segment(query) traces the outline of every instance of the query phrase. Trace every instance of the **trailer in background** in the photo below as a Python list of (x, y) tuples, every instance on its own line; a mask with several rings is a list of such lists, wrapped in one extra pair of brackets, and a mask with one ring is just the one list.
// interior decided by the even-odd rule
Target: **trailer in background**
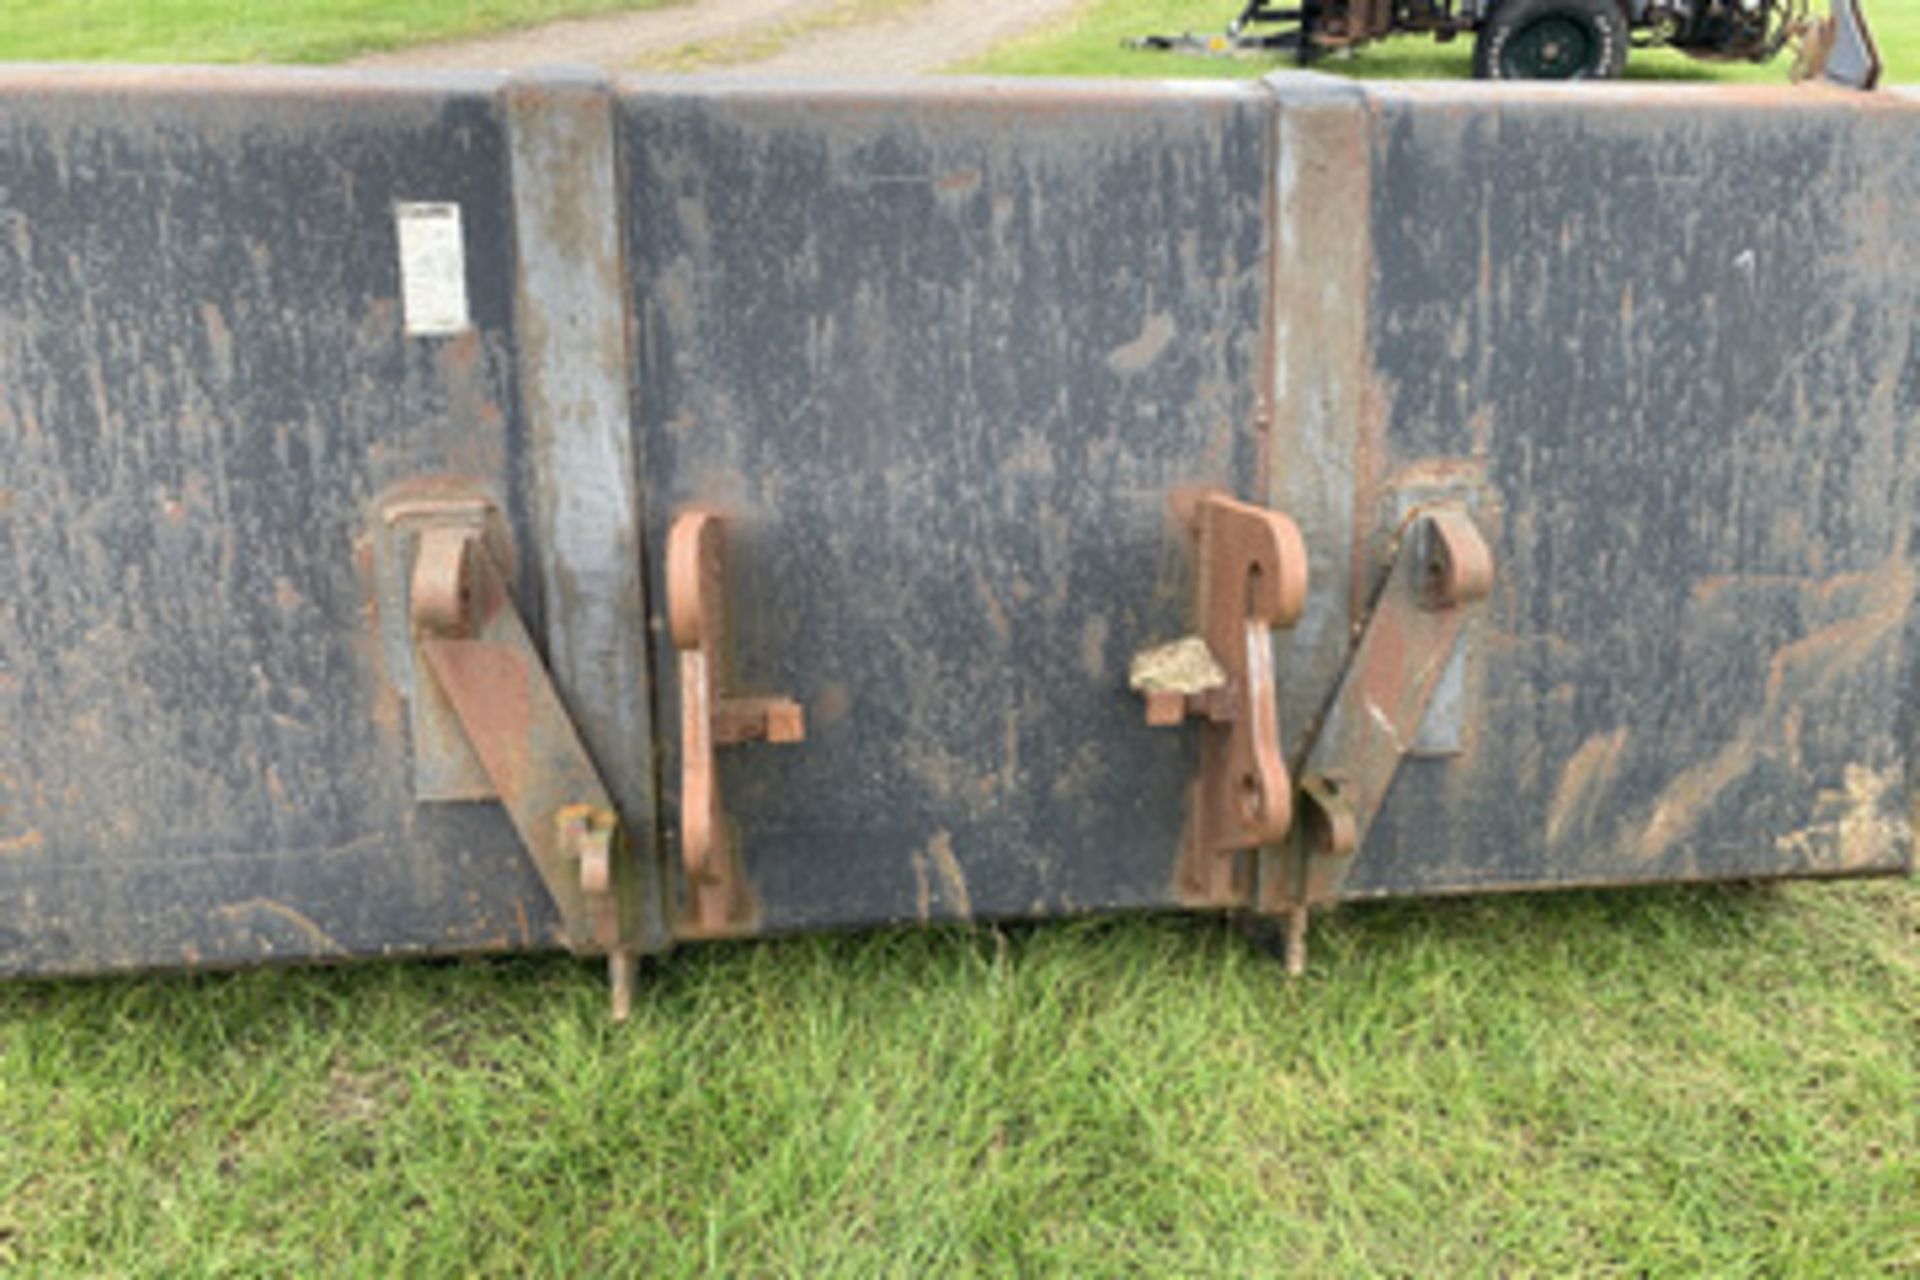
[(1630, 48), (1671, 48), (1703, 60), (1766, 63), (1791, 47), (1795, 52), (1794, 79), (1825, 79), (1863, 91), (1876, 87), (1881, 67), (1860, 0), (1832, 0), (1828, 18), (1815, 20), (1806, 0), (1291, 0), (1249, 0), (1222, 34), (1149, 35), (1132, 42), (1135, 47), (1205, 55), (1287, 54), (1304, 67), (1325, 56), (1398, 34), (1427, 34), (1444, 43), (1467, 33), (1475, 36), (1473, 72), (1480, 79), (1610, 79), (1622, 75)]

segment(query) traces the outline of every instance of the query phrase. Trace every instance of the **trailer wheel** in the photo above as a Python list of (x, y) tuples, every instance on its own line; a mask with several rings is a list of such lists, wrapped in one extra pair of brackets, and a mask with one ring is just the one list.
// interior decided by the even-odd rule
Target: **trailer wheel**
[(1474, 57), (1474, 75), (1483, 79), (1608, 79), (1620, 76), (1627, 57), (1629, 35), (1626, 17), (1616, 0), (1504, 0), (1482, 24), (1477, 35)]

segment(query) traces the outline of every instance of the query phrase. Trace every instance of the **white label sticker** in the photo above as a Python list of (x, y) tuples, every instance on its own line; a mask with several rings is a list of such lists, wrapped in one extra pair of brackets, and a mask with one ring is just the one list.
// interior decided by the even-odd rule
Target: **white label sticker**
[(405, 332), (411, 336), (444, 336), (465, 332), (471, 327), (466, 286), (464, 248), (460, 205), (452, 203), (402, 202), (395, 209), (401, 275)]

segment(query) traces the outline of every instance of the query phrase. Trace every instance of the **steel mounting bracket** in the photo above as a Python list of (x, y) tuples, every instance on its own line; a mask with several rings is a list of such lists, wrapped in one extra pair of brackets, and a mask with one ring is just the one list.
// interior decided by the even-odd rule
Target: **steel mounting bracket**
[(1308, 910), (1333, 901), (1405, 757), (1417, 749), (1421, 726), (1472, 613), (1491, 591), (1494, 569), (1490, 549), (1463, 504), (1437, 503), (1415, 509), (1402, 524), (1391, 567), (1301, 769), (1299, 820), (1272, 877), (1262, 876), (1259, 910), (1289, 917), (1288, 967), (1296, 973), (1304, 966)]
[(502, 804), (561, 917), (560, 941), (574, 953), (608, 955), (615, 1019), (630, 1014), (640, 923), (639, 883), (623, 824), (513, 603), (509, 588), (505, 524), (491, 501), (471, 494), (427, 492), (393, 498), (380, 511), (407, 623), (416, 795), (426, 801), (497, 799)]
[(805, 716), (799, 702), (783, 697), (728, 697), (720, 687), (725, 648), (725, 518), (717, 512), (696, 508), (679, 513), (668, 534), (666, 572), (669, 631), (677, 652), (681, 731), (680, 845), (688, 897), (677, 931), (689, 937), (725, 936), (752, 931), (757, 910), (739, 860), (738, 842), (724, 811), (716, 756), (718, 747), (756, 741), (787, 745), (805, 740)]
[(1250, 850), (1281, 840), (1293, 821), (1291, 787), (1282, 748), (1272, 657), (1272, 630), (1292, 626), (1301, 614), (1307, 590), (1307, 558), (1299, 530), (1290, 518), (1216, 492), (1176, 496), (1175, 508), (1196, 542), (1199, 634), (1136, 655), (1130, 671), (1130, 686), (1145, 699), (1147, 724), (1168, 727), (1196, 717), (1203, 724), (1200, 766), (1192, 790), (1175, 882), (1180, 898), (1190, 906), (1246, 906), (1253, 892)]

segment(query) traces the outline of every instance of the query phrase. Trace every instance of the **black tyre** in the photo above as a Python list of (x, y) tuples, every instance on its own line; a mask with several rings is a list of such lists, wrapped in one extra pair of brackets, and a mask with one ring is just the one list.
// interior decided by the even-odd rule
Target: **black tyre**
[(1612, 79), (1623, 73), (1630, 35), (1625, 14), (1616, 0), (1503, 0), (1479, 27), (1474, 54), (1474, 75), (1483, 79)]

